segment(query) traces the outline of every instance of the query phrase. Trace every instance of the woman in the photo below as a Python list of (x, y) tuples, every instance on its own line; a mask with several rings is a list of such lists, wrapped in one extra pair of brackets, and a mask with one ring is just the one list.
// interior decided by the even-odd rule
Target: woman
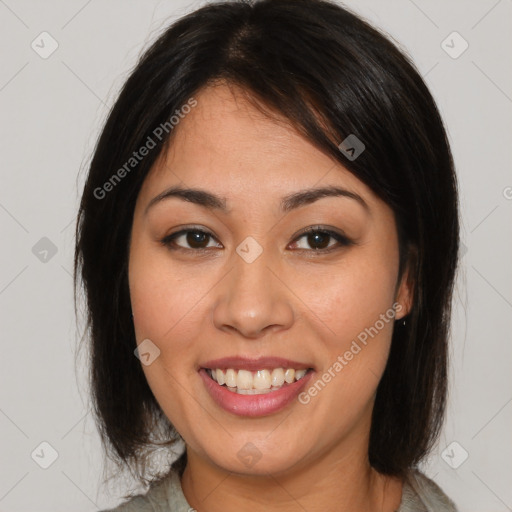
[[(388, 39), (337, 4), (319, 0), (266, 0), (215, 3), (187, 15), (168, 28), (144, 55), (126, 83), (106, 122), (91, 164), (78, 216), (75, 277), (83, 282), (89, 315), (92, 389), (96, 418), (107, 454), (152, 488), (114, 510), (197, 510), (202, 511), (261, 510), (456, 511), (446, 494), (417, 468), (436, 442), (444, 415), (447, 386), (447, 348), (452, 291), (457, 265), (459, 230), (456, 178), (445, 131), (433, 99), (413, 65)], [(150, 471), (151, 451), (162, 445), (169, 452), (181, 440), (186, 450), (159, 473)]]

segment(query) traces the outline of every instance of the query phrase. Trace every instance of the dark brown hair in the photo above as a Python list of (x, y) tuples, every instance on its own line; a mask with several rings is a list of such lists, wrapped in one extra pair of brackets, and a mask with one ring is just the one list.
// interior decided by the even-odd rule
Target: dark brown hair
[[(456, 176), (443, 123), (430, 92), (412, 63), (387, 37), (336, 3), (322, 0), (259, 0), (213, 3), (188, 14), (171, 25), (144, 54), (126, 82), (109, 115), (93, 154), (81, 202), (76, 230), (75, 283), (84, 285), (87, 312), (91, 387), (95, 416), (106, 453), (122, 468), (131, 468), (142, 482), (147, 483), (149, 450), (160, 442), (169, 447), (180, 437), (162, 412), (147, 383), (139, 360), (133, 355), (136, 347), (130, 304), (127, 271), (129, 241), (135, 202), (143, 181), (171, 136), (154, 138), (157, 146), (104, 194), (98, 192), (164, 122), (201, 89), (221, 80), (241, 87), (255, 102), (284, 117), (324, 153), (332, 156), (369, 187), (394, 210), (399, 239), (401, 274), (408, 260), (414, 285), (413, 305), (405, 326), (395, 325), (389, 359), (378, 388), (373, 412), (368, 456), (372, 467), (385, 474), (402, 476), (431, 450), (443, 422), (447, 390), (447, 345), (453, 288), (459, 247), (459, 222)], [(351, 133), (364, 143), (366, 149), (357, 159), (350, 159), (338, 146)], [(181, 473), (187, 461), (185, 453), (176, 464)]]

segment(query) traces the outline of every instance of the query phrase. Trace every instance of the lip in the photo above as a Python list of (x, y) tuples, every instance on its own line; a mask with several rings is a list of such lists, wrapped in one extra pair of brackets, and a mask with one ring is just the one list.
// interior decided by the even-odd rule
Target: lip
[(241, 369), (249, 371), (256, 371), (265, 369), (284, 368), (292, 368), (296, 370), (305, 369), (315, 369), (312, 365), (278, 357), (271, 357), (249, 358), (237, 356), (233, 356), (207, 361), (199, 365), (200, 368), (215, 369), (221, 369), (225, 370), (230, 368), (238, 370)]
[[(290, 384), (286, 384), (278, 390), (264, 394), (250, 395), (243, 395), (228, 390), (226, 386), (221, 386), (209, 376), (205, 368), (200, 368), (199, 373), (209, 394), (218, 406), (227, 411), (238, 416), (253, 417), (259, 417), (273, 414), (283, 409), (292, 402), (312, 378), (315, 373), (314, 370), (310, 371), (301, 379)], [(260, 366), (259, 369), (265, 369)]]

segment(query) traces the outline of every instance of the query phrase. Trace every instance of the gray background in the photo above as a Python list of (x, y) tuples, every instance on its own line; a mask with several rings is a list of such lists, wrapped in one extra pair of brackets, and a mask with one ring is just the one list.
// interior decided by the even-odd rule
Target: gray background
[[(79, 338), (72, 303), (72, 255), (74, 220), (86, 166), (107, 111), (143, 47), (147, 47), (166, 23), (205, 3), (185, 1), (48, 1), (0, 0), (0, 66), (1, 154), (0, 222), (3, 234), (0, 255), (1, 360), (0, 413), (0, 511), (57, 511), (62, 510), (90, 511), (119, 503), (113, 491), (110, 496), (100, 482), (102, 460), (97, 432), (91, 419), (83, 361), (75, 374), (74, 355)], [(512, 79), (510, 56), (512, 33), (512, 0), (448, 1), (440, 0), (352, 1), (345, 4), (389, 33), (410, 54), (433, 92), (448, 128), (459, 176), (464, 254), (456, 291), (451, 356), (451, 390), (447, 420), (437, 448), (423, 469), (456, 501), (461, 511), (501, 512), (512, 509), (511, 427), (512, 421), (511, 365), (512, 253), (511, 221), (512, 205), (511, 145)], [(51, 39), (39, 35), (46, 30), (59, 46), (46, 60), (30, 46), (34, 40), (39, 52), (51, 50)], [(454, 30), (470, 45), (466, 51), (455, 58), (465, 45)]]

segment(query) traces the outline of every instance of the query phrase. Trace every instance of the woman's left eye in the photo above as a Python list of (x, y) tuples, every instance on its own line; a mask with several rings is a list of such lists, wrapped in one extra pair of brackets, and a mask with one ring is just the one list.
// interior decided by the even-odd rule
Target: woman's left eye
[[(348, 246), (354, 244), (346, 236), (330, 230), (312, 227), (308, 228), (291, 243), (295, 245), (294, 249), (318, 252), (329, 252), (341, 246)], [(213, 242), (215, 239), (212, 234), (200, 229), (184, 229), (166, 236), (160, 242), (172, 250), (189, 250), (199, 251), (209, 249), (215, 247), (215, 243), (212, 247), (209, 242)], [(298, 241), (302, 239), (313, 249), (298, 246)], [(178, 243), (180, 239), (182, 243), (188, 244), (188, 248)], [(220, 247), (216, 248), (223, 248), (219, 242)], [(330, 240), (335, 243), (329, 243)]]
[[(332, 250), (336, 249), (336, 245), (341, 246), (347, 246), (352, 245), (353, 242), (345, 236), (339, 233), (329, 230), (317, 228), (307, 228), (303, 234), (297, 238), (296, 238), (294, 243), (297, 244), (297, 241), (304, 238), (307, 244), (312, 247), (314, 252), (329, 252)], [(304, 247), (297, 247), (301, 250), (310, 250)], [(334, 243), (329, 244), (329, 239), (334, 239)]]

